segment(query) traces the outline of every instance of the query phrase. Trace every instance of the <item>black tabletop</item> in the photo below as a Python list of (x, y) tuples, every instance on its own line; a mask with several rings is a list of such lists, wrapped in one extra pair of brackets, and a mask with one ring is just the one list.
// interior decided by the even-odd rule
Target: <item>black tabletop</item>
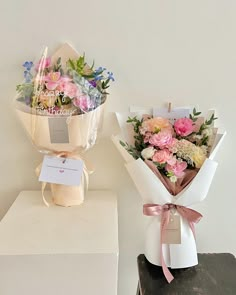
[(171, 272), (175, 278), (169, 285), (163, 274), (161, 267), (150, 264), (142, 253), (138, 256), (138, 260), (139, 282), (141, 295), (189, 295), (193, 294), (200, 295), (236, 295), (236, 259), (232, 254), (224, 253), (220, 253), (216, 254), (198, 254), (199, 264), (194, 267), (182, 269), (171, 269)]

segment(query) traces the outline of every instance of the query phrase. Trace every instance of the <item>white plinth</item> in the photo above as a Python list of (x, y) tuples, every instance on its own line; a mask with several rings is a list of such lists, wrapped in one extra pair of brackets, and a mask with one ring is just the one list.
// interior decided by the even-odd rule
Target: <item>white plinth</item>
[(118, 239), (117, 204), (115, 195), (109, 191), (90, 191), (87, 195), (83, 205), (68, 208), (52, 205), (48, 208), (43, 204), (40, 191), (22, 191), (15, 202), (0, 223), (0, 295), (15, 295), (19, 294), (30, 295), (117, 295), (118, 254)]

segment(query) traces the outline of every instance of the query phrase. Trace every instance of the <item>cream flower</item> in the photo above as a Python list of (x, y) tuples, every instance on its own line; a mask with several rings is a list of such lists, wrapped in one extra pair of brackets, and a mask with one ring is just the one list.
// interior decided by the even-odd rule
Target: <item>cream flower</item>
[(206, 149), (198, 146), (196, 146), (192, 157), (194, 164), (195, 162), (195, 167), (200, 169), (203, 164), (206, 158)]
[(151, 159), (155, 153), (155, 149), (153, 147), (149, 147), (144, 149), (143, 149), (141, 153), (142, 157), (145, 159)]
[(194, 144), (184, 139), (177, 141), (173, 149), (177, 156), (178, 157), (185, 160), (189, 165), (194, 166), (197, 168), (200, 168), (205, 160), (206, 158), (207, 151), (207, 147), (205, 146), (197, 146)]

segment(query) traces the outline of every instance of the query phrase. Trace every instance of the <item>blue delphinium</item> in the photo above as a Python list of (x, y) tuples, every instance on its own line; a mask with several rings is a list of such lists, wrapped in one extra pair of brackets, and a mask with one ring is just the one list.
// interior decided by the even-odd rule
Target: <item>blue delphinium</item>
[(30, 83), (32, 79), (33, 76), (32, 76), (31, 72), (30, 72), (33, 66), (33, 62), (31, 61), (27, 61), (22, 65), (25, 69), (24, 74), (25, 81), (26, 83)]
[(30, 71), (33, 66), (33, 62), (31, 61), (27, 61), (21, 66), (26, 67), (24, 68), (28, 71)]
[(107, 79), (112, 80), (110, 81), (115, 81), (114, 77), (112, 72), (107, 72), (108, 76)]
[(94, 72), (95, 77), (96, 75), (100, 75), (102, 73), (106, 70), (106, 68), (100, 67), (98, 67)]
[(26, 83), (30, 83), (32, 78), (32, 74), (28, 71), (24, 71), (24, 75), (25, 81)]

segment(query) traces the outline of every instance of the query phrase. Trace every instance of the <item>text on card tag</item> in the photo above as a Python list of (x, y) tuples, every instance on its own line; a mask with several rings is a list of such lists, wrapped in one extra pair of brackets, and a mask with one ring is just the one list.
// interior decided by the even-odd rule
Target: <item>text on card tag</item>
[(81, 159), (77, 159), (65, 158), (53, 156), (44, 156), (43, 164), (42, 165), (41, 172), (39, 177), (39, 181), (44, 182), (50, 183), (67, 185), (72, 186), (76, 186), (80, 185), (83, 171), (83, 162)]
[(188, 108), (177, 108), (171, 109), (170, 113), (167, 108), (153, 108), (153, 117), (162, 117), (170, 120), (170, 121), (173, 125), (176, 119), (187, 117), (188, 118), (190, 114), (190, 109)]
[(179, 215), (175, 215), (171, 213), (170, 215), (169, 222), (164, 233), (163, 239), (163, 243), (166, 244), (181, 244), (181, 228), (180, 217)]

